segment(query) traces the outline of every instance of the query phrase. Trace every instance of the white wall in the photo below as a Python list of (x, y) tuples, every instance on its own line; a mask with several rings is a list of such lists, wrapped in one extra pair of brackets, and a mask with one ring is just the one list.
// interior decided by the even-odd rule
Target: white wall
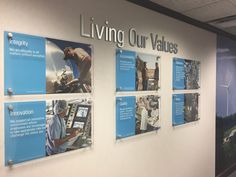
[[(66, 0), (0, 0), (0, 7), (0, 76), (0, 99), (1, 103), (0, 110), (1, 114), (0, 125), (0, 177), (73, 177), (77, 176), (84, 177), (214, 177), (215, 151), (215, 107), (216, 59), (216, 35), (206, 31), (146, 9), (125, 1), (109, 0)], [(81, 150), (19, 164), (10, 169), (4, 166), (4, 131), (3, 102), (9, 99), (3, 96), (3, 31), (11, 31), (73, 41), (93, 44), (94, 48), (94, 145), (92, 149)], [(161, 55), (161, 105), (161, 130), (156, 133), (151, 133), (116, 142), (115, 137), (115, 44), (80, 37), (79, 14), (83, 14), (87, 18), (94, 16), (96, 23), (101, 24), (107, 19), (110, 25), (118, 29), (126, 30), (133, 27), (142, 34), (157, 33), (166, 37), (166, 39), (178, 43), (179, 47), (178, 55), (169, 54), (152, 50), (151, 45), (144, 49), (133, 48), (127, 45), (123, 48), (135, 51)], [(200, 107), (200, 121), (172, 129), (171, 99), (172, 95), (172, 60), (173, 56), (201, 60), (201, 89), (199, 90), (201, 102)], [(44, 96), (25, 97), (26, 100), (44, 99)], [(45, 96), (49, 98), (57, 98), (54, 96)], [(21, 100), (20, 96), (15, 100)]]

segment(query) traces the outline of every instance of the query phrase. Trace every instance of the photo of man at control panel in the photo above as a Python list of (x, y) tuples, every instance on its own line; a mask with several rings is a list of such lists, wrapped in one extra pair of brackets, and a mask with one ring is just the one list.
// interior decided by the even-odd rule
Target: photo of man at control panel
[(90, 99), (76, 99), (74, 100), (53, 100), (47, 101), (46, 116), (46, 155), (52, 155), (65, 152), (67, 151), (74, 150), (91, 146), (92, 142), (91, 137), (91, 109), (92, 103)]

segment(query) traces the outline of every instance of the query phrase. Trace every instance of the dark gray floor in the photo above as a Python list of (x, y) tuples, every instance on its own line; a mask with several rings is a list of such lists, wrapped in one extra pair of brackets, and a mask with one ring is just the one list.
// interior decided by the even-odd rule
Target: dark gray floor
[(236, 177), (236, 171), (234, 172), (230, 175), (227, 177)]

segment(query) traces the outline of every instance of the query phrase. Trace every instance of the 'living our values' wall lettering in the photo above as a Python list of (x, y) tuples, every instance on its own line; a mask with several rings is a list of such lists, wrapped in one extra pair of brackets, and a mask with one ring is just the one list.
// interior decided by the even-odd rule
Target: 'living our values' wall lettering
[[(80, 35), (83, 37), (94, 39), (102, 40), (102, 39), (107, 42), (111, 42), (115, 43), (117, 47), (121, 48), (125, 46), (126, 33), (125, 30), (119, 29), (117, 29), (113, 26), (111, 24), (108, 20), (105, 20), (103, 24), (97, 24), (94, 17), (92, 17), (88, 20), (85, 20), (84, 16), (80, 14)], [(172, 42), (166, 39), (166, 37), (164, 36), (159, 35), (155, 33), (150, 33), (149, 35), (145, 35), (141, 33), (139, 33), (134, 27), (130, 27), (132, 28), (129, 28), (128, 33), (127, 40), (128, 38), (128, 44), (132, 47), (136, 47), (145, 49), (147, 47), (147, 43), (150, 42), (152, 49), (157, 51), (170, 53), (177, 54), (178, 52), (178, 45), (176, 42)], [(84, 29), (89, 29), (87, 30)]]

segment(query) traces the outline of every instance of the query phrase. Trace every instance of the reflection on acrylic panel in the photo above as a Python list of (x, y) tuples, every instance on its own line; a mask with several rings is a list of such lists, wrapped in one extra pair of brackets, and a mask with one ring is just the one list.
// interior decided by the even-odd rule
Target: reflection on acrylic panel
[(146, 96), (142, 96), (134, 97), (136, 96), (118, 97), (116, 99), (116, 138), (119, 139), (140, 134), (157, 130), (160, 128), (160, 117), (159, 113), (160, 105), (159, 106), (160, 101), (158, 96), (154, 95), (150, 95)]
[(189, 60), (178, 58), (174, 58), (173, 63), (173, 89), (183, 90), (184, 89), (196, 89), (200, 88), (200, 63), (199, 61)]
[(139, 91), (158, 90), (160, 87), (160, 57), (158, 56), (147, 54), (139, 53), (131, 51), (123, 50), (117, 50), (116, 53), (116, 90), (119, 91)]
[(236, 54), (235, 50), (236, 46), (236, 42), (226, 37), (218, 36), (217, 39), (217, 64), (216, 87), (216, 116), (217, 114), (216, 121), (216, 174), (218, 175), (223, 172), (231, 166), (236, 163), (236, 106), (235, 108), (236, 100), (236, 92), (234, 91), (236, 88), (236, 82), (235, 78), (236, 72)]
[(173, 97), (172, 110), (173, 108), (172, 115), (172, 125), (174, 126), (183, 124), (199, 120), (199, 94), (197, 93), (188, 93), (184, 94), (174, 94)]

